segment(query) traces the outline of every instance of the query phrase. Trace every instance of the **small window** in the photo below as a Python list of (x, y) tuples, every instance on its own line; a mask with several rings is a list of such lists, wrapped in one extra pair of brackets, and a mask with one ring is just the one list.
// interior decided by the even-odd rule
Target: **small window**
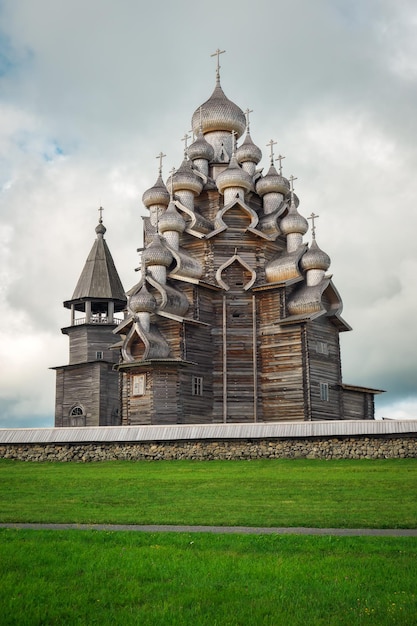
[(329, 387), (328, 383), (321, 382), (320, 385), (320, 399), (323, 401), (329, 401)]
[(86, 418), (85, 413), (83, 407), (79, 404), (72, 406), (69, 414), (70, 418), (70, 427), (81, 427), (85, 426), (86, 422)]
[(145, 384), (146, 380), (145, 378), (145, 374), (140, 374), (142, 375), (135, 375), (133, 376), (132, 385), (132, 394), (135, 396), (143, 396), (145, 393)]
[(203, 377), (196, 376), (192, 376), (192, 395), (201, 396), (203, 395)]
[(103, 360), (103, 351), (96, 351), (96, 359), (99, 360)]
[(328, 355), (328, 344), (326, 343), (327, 342), (317, 341), (316, 346), (316, 352), (320, 354), (327, 355)]
[(78, 406), (75, 406), (71, 409), (70, 414), (72, 416), (80, 416), (84, 414), (83, 410), (81, 406), (77, 405)]

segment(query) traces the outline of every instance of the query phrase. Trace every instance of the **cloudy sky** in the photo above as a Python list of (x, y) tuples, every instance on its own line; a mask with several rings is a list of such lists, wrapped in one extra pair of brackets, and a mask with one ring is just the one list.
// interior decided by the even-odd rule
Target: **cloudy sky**
[(284, 174), (297, 176), (296, 187), (301, 214), (318, 213), (317, 242), (331, 256), (333, 280), (344, 301), (344, 317), (354, 330), (341, 336), (344, 382), (387, 390), (377, 398), (377, 416), (417, 417), (417, 250), (417, 7), (413, 0), (228, 0), (157, 2), (134, 0), (0, 0), (0, 357), (0, 427), (53, 426), (55, 373), (47, 368), (68, 363), (68, 338), (59, 331), (71, 321), (61, 302), (70, 298), (94, 238), (100, 204), (104, 207), (106, 238), (126, 289), (136, 283), (137, 249), (142, 244), (142, 193), (156, 181), (158, 162), (155, 157), (162, 149), (166, 154), (164, 174), (182, 161), (182, 136), (189, 130), (192, 112), (209, 97), (215, 85), (215, 59), (209, 57), (218, 47), (227, 51), (221, 57), (221, 82), (226, 95), (243, 109), (251, 108), (251, 136), (264, 152), (262, 165), (268, 167), (268, 142), (272, 137), (284, 159)]

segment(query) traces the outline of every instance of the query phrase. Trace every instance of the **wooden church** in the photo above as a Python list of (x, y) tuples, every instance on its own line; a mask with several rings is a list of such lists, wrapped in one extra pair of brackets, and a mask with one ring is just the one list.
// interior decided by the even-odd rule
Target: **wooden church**
[[(78, 425), (214, 423), (360, 419), (374, 419), (374, 390), (342, 383), (339, 333), (351, 329), (341, 316), (343, 302), (328, 272), (331, 258), (317, 245), (315, 215), (310, 215), (311, 241), (303, 241), (310, 224), (299, 211), (299, 201), (294, 191), (294, 177), (283, 177), (281, 155), (275, 158), (273, 140), (268, 144), (270, 165), (266, 172), (258, 166), (263, 155), (251, 137), (248, 114), (227, 98), (220, 84), (218, 50), (216, 82), (212, 95), (192, 115), (193, 142), (185, 148), (184, 160), (164, 184), (162, 177), (162, 152), (157, 182), (143, 194), (143, 202), (150, 215), (144, 218), (144, 247), (141, 251), (140, 281), (125, 295), (105, 240), (102, 218), (96, 230), (97, 238), (71, 300), (63, 304), (72, 310), (71, 325), (62, 331), (70, 337), (70, 363), (57, 369), (56, 426)], [(124, 317), (119, 324), (114, 315), (124, 310)]]

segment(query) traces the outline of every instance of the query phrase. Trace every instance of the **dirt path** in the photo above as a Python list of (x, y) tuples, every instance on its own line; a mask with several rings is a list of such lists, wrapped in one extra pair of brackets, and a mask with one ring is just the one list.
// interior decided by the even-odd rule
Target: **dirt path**
[(88, 530), (111, 531), (158, 532), (199, 533), (230, 534), (281, 534), (314, 535), (357, 536), (406, 536), (417, 537), (417, 529), (376, 529), (316, 528), (294, 527), (251, 527), (229, 526), (198, 526), (176, 525), (143, 525), (101, 524), (59, 524), (37, 523), (0, 523), (0, 528), (28, 529), (39, 530)]

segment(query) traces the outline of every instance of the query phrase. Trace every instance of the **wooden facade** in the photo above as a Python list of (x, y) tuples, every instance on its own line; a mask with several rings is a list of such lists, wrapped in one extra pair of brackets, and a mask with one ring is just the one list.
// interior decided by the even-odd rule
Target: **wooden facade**
[[(240, 109), (225, 96), (218, 77), (213, 95), (193, 114), (194, 139), (181, 166), (164, 185), (160, 171), (155, 185), (144, 193), (143, 201), (150, 214), (144, 221), (144, 243), (141, 280), (129, 293), (127, 317), (115, 331), (121, 336), (122, 358), (119, 367), (122, 377), (122, 423), (127, 425), (146, 424), (263, 422), (356, 419), (373, 419), (373, 396), (378, 390), (343, 385), (342, 379), (339, 333), (351, 329), (341, 317), (342, 301), (327, 272), (331, 259), (317, 246), (313, 213), (311, 245), (302, 240), (308, 228), (307, 221), (300, 214), (292, 183), (275, 169), (272, 139), (269, 171), (264, 174), (257, 167), (262, 153), (251, 139), (248, 120)], [(246, 129), (245, 140), (237, 147), (235, 140)]]
[[(94, 408), (97, 424), (150, 425), (367, 419), (374, 418), (373, 397), (377, 390), (343, 384), (342, 378), (339, 333), (351, 329), (341, 316), (342, 301), (327, 271), (331, 260), (317, 245), (315, 234), (315, 215), (311, 213), (311, 243), (304, 242), (309, 223), (298, 211), (299, 201), (293, 189), (294, 178), (282, 176), (281, 155), (276, 160), (270, 140), (269, 170), (257, 167), (263, 154), (251, 139), (248, 116), (224, 95), (218, 74), (213, 95), (195, 111), (192, 120), (194, 138), (179, 169), (173, 172), (165, 184), (162, 179), (162, 152), (157, 183), (143, 194), (143, 202), (150, 215), (144, 218), (144, 247), (141, 252), (140, 281), (128, 291), (126, 315), (113, 332), (120, 337), (110, 358), (110, 338), (101, 325), (92, 326), (91, 315), (101, 315), (109, 325), (114, 311), (121, 311), (125, 303), (113, 275), (113, 289), (107, 291), (101, 309), (90, 285), (77, 289), (67, 307), (83, 311), (89, 319), (80, 325), (72, 318), (72, 326), (63, 330), (70, 338), (70, 365), (57, 369), (57, 425), (67, 425), (73, 397), (84, 398), (97, 384), (97, 368), (107, 380), (105, 384), (112, 396), (108, 406), (120, 399), (119, 416), (113, 422), (107, 410)], [(96, 362), (95, 354), (105, 352), (109, 369)], [(82, 274), (81, 285), (94, 273), (91, 267)], [(107, 272), (96, 271), (97, 283)]]

